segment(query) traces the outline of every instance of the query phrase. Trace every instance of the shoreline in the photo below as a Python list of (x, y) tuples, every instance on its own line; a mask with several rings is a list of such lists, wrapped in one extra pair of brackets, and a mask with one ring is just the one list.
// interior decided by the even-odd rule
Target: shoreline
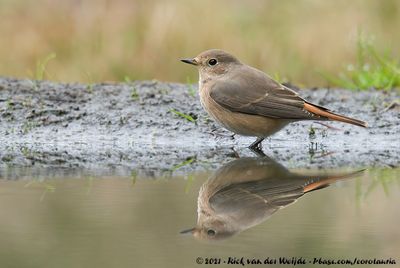
[[(0, 77), (0, 169), (2, 178), (14, 178), (25, 177), (23, 170), (41, 176), (47, 173), (65, 176), (69, 173), (131, 176), (132, 172), (143, 177), (156, 177), (174, 174), (179, 175), (190, 172), (214, 169), (234, 159), (236, 153), (242, 156), (256, 156), (246, 148), (254, 139), (249, 137), (230, 137), (231, 133), (223, 129), (210, 119), (200, 105), (197, 94), (197, 86), (153, 81), (135, 81), (131, 83), (103, 83), (86, 85), (78, 83), (61, 83)], [(345, 124), (325, 121), (325, 123), (340, 130), (335, 130), (311, 121), (293, 123), (263, 142), (264, 153), (287, 167), (296, 168), (399, 167), (400, 163), (400, 107), (391, 104), (399, 100), (399, 92), (369, 91), (356, 92), (340, 89), (322, 89), (296, 89), (305, 99), (324, 106), (336, 112), (366, 121), (370, 127), (364, 129)], [(172, 109), (191, 116), (197, 122), (192, 122), (172, 112)]]

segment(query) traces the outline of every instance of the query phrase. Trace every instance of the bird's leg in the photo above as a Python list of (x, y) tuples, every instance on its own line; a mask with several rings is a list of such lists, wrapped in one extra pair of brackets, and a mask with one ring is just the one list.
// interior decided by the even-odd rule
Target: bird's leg
[(231, 149), (233, 152), (233, 156), (238, 159), (239, 157), (240, 159), (240, 156), (238, 152), (236, 151), (234, 147), (231, 147)]
[(262, 150), (262, 141), (265, 139), (263, 138), (257, 138), (257, 140), (250, 145), (249, 148), (250, 149), (256, 154), (259, 156), (265, 156), (264, 152)]
[(254, 142), (248, 147), (251, 148), (257, 148), (262, 149), (262, 144), (261, 144), (264, 139), (265, 138), (257, 138), (255, 142)]

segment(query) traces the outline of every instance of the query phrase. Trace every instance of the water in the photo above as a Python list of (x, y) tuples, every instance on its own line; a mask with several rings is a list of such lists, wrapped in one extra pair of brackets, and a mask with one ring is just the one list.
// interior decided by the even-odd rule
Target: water
[[(261, 163), (253, 158), (231, 162), (218, 170), (165, 178), (105, 177), (57, 178), (8, 180), (4, 178), (0, 180), (0, 267), (195, 267), (208, 266), (195, 264), (210, 258), (222, 264), (234, 258), (273, 260), (282, 257), (301, 257), (311, 262), (314, 258), (331, 259), (347, 259), (361, 258), (393, 259), (398, 263), (387, 267), (400, 267), (400, 232), (398, 226), (400, 218), (400, 169), (373, 168), (350, 175), (355, 169), (344, 169), (332, 171), (305, 170), (294, 170), (288, 171), (277, 163), (267, 160)], [(206, 207), (210, 205), (215, 209), (203, 217), (203, 235), (192, 236), (192, 232), (179, 233), (197, 225), (197, 201), (200, 189)], [(320, 178), (331, 181), (338, 180), (328, 187), (311, 191), (302, 196), (297, 190), (313, 180), (317, 183), (308, 188), (322, 188), (323, 184), (317, 185)], [(210, 216), (218, 218), (219, 224), (209, 220)], [(228, 218), (232, 221), (220, 224)], [(237, 267), (242, 265), (229, 265), (229, 267)], [(250, 265), (257, 268), (264, 265)], [(207, 233), (211, 227), (214, 232)], [(298, 175), (308, 173), (303, 177)]]

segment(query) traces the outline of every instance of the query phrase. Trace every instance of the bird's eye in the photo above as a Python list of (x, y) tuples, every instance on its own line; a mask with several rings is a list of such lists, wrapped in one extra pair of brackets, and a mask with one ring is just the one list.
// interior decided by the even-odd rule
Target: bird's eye
[(216, 233), (214, 230), (210, 229), (208, 230), (207, 231), (207, 235), (210, 236), (214, 236)]
[(208, 63), (209, 66), (213, 66), (217, 64), (217, 60), (213, 58), (209, 60)]

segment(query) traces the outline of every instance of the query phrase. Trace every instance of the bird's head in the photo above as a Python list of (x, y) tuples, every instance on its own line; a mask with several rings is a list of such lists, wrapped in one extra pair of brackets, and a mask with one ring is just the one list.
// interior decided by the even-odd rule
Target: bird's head
[(205, 76), (210, 77), (216, 76), (224, 74), (236, 66), (241, 64), (239, 60), (232, 55), (222, 50), (218, 49), (211, 49), (201, 53), (197, 56), (193, 58), (181, 59), (182, 62), (187, 63), (193, 65), (197, 67), (201, 76)]
[(180, 232), (182, 234), (192, 234), (196, 239), (210, 241), (222, 240), (231, 237), (239, 231), (232, 229), (232, 226), (228, 223), (218, 219), (214, 219), (210, 218), (193, 228), (185, 230)]

